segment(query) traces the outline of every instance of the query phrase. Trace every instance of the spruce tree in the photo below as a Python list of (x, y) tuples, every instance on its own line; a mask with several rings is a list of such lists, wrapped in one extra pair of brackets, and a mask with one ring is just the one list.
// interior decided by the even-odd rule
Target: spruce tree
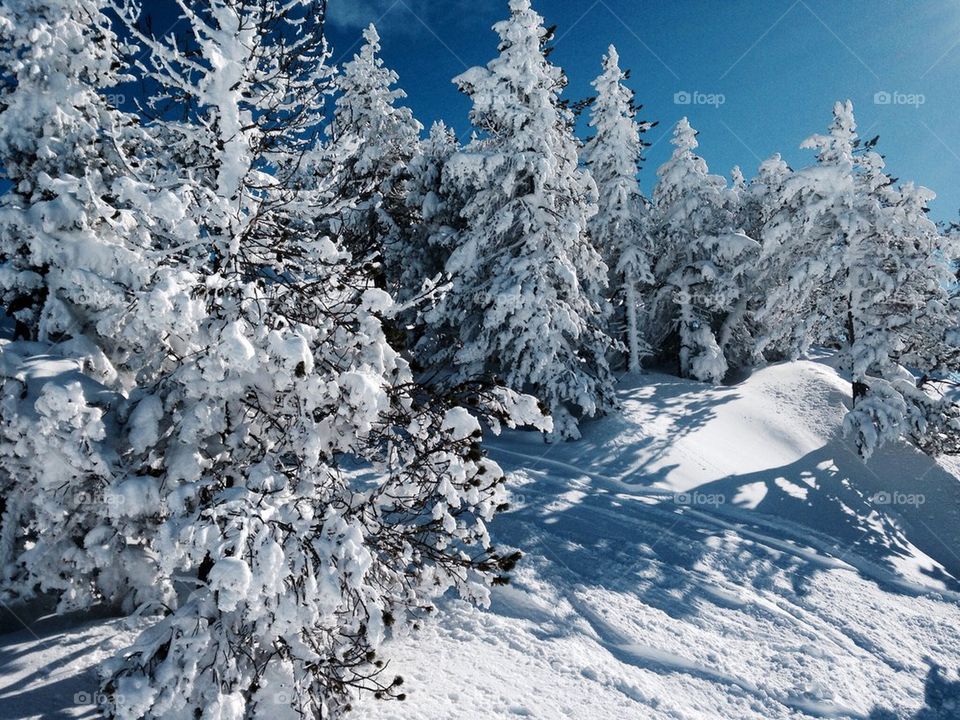
[(614, 406), (613, 383), (606, 356), (612, 340), (604, 333), (606, 268), (587, 236), (588, 221), (595, 212), (596, 188), (590, 176), (578, 167), (578, 144), (572, 132), (572, 116), (559, 99), (567, 81), (562, 71), (547, 60), (543, 46), (548, 31), (528, 0), (510, 0), (511, 18), (494, 26), (501, 39), (499, 56), (483, 68), (475, 67), (454, 80), (473, 102), (472, 121), (482, 136), (449, 161), (449, 176), (470, 192), (461, 214), (466, 224), (447, 266), (452, 285), (430, 317), (432, 324), (450, 337), (449, 351), (438, 353), (433, 362), (452, 362), (457, 378), (496, 380), (517, 391), (527, 391), (538, 397), (553, 414), (557, 433), (568, 438), (577, 435), (576, 416), (592, 417)]
[(398, 75), (386, 66), (380, 56), (380, 35), (372, 24), (363, 33), (364, 43), (358, 53), (343, 65), (335, 83), (337, 93), (332, 117), (328, 128), (329, 142), (323, 153), (325, 160), (321, 165), (320, 174), (335, 175), (335, 191), (343, 204), (332, 230), (356, 259), (376, 266), (375, 275), (382, 280), (384, 271), (392, 277), (397, 268), (385, 269), (379, 266), (383, 261), (385, 243), (401, 229), (406, 214), (403, 187), (410, 161), (418, 152), (419, 138), (422, 128), (409, 109), (397, 104), (407, 95), (396, 87)]
[(653, 125), (637, 121), (633, 93), (625, 84), (628, 75), (619, 67), (619, 55), (612, 45), (604, 59), (604, 73), (592, 83), (598, 94), (593, 106), (590, 125), (596, 133), (583, 150), (584, 160), (598, 186), (598, 213), (590, 222), (591, 239), (602, 254), (610, 271), (610, 296), (617, 313), (614, 322), (618, 335), (624, 339), (627, 350), (627, 367), (630, 372), (639, 372), (642, 358), (649, 354), (641, 321), (644, 291), (653, 285), (651, 250), (649, 246), (649, 208), (640, 191), (637, 174), (642, 158), (644, 143), (640, 136)]
[(427, 139), (422, 142), (416, 156), (410, 161), (408, 177), (402, 189), (407, 214), (405, 222), (396, 227), (394, 235), (386, 243), (384, 255), (389, 288), (400, 306), (399, 319), (404, 328), (406, 343), (418, 355), (428, 352), (423, 348), (417, 349), (417, 344), (430, 341), (423, 315), (435, 304), (444, 280), (445, 265), (456, 243), (458, 233), (463, 224), (460, 213), (464, 200), (456, 183), (445, 182), (444, 173), (448, 162), (461, 149), (455, 133), (441, 121), (434, 124)]
[(658, 171), (659, 180), (654, 193), (655, 219), (652, 232), (657, 261), (654, 269), (657, 285), (651, 308), (653, 345), (659, 349), (662, 358), (676, 359), (681, 376), (720, 383), (730, 366), (716, 337), (742, 294), (737, 280), (738, 272), (757, 251), (757, 242), (735, 230), (736, 215), (730, 208), (726, 182), (722, 177), (710, 175), (705, 161), (694, 152), (698, 146), (697, 135), (684, 117), (676, 127), (672, 142), (675, 148), (671, 158)]

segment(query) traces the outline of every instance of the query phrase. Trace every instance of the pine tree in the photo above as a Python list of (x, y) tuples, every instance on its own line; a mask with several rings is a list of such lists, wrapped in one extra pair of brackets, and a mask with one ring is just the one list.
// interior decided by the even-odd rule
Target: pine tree
[(883, 158), (873, 150), (876, 140), (863, 143), (857, 137), (852, 103), (836, 103), (829, 134), (813, 136), (803, 146), (817, 150), (817, 163), (788, 177), (783, 184), (783, 201), (769, 223), (761, 266), (764, 284), (771, 289), (761, 315), (766, 331), (760, 348), (793, 357), (804, 355), (815, 344), (839, 349), (842, 367), (851, 377), (853, 406), (844, 423), (862, 455), (867, 458), (884, 442), (905, 435), (933, 448), (947, 447), (958, 426), (956, 405), (935, 394), (935, 385), (956, 368), (956, 306), (949, 293), (951, 251), (925, 214), (932, 192), (909, 185), (899, 188), (885, 170)]
[(746, 260), (736, 265), (732, 277), (737, 289), (736, 297), (725, 318), (718, 337), (718, 341), (730, 366), (740, 368), (753, 367), (764, 360), (757, 347), (759, 338), (765, 335), (764, 326), (759, 317), (767, 299), (767, 290), (764, 279), (764, 262), (775, 262), (778, 234), (783, 228), (777, 223), (784, 217), (781, 211), (784, 207), (783, 186), (791, 171), (777, 153), (760, 165), (757, 176), (748, 183), (739, 168), (735, 168), (729, 195), (728, 207), (735, 217), (735, 224), (745, 236), (755, 239), (761, 246), (745, 256)]
[(654, 252), (658, 259), (654, 269), (657, 285), (651, 309), (653, 342), (663, 356), (675, 354), (681, 376), (719, 383), (730, 368), (716, 336), (740, 296), (736, 273), (757, 250), (756, 242), (735, 230), (735, 215), (730, 208), (726, 182), (722, 177), (709, 175), (705, 161), (693, 152), (698, 146), (695, 132), (685, 117), (677, 124), (672, 142), (675, 148), (671, 158), (658, 171), (659, 180), (654, 193), (656, 220), (653, 228)]
[[(0, 467), (0, 528), (4, 592), (22, 599), (42, 590), (58, 594), (61, 609), (78, 609), (100, 601), (127, 608), (150, 599), (164, 599), (167, 588), (154, 586), (147, 577), (152, 559), (111, 524), (124, 511), (110, 499), (123, 498), (124, 472), (117, 459), (124, 440), (114, 421), (127, 393), (157, 377), (164, 361), (158, 339), (173, 328), (156, 315), (162, 304), (169, 307), (183, 299), (168, 291), (161, 257), (162, 238), (183, 220), (181, 189), (175, 183), (161, 187), (154, 182), (156, 144), (131, 115), (117, 111), (102, 94), (124, 79), (118, 60), (118, 41), (104, 12), (108, 3), (92, 0), (35, 0), (0, 5), (0, 64), (3, 74), (0, 96), (0, 158), (12, 185), (0, 201), (0, 291), (7, 309), (17, 320), (17, 336), (38, 342), (4, 348)], [(24, 362), (29, 354), (46, 355), (45, 363), (64, 370), (40, 389)]]
[(804, 355), (813, 344), (838, 346), (847, 333), (846, 312), (837, 313), (836, 303), (842, 292), (837, 285), (843, 283), (843, 256), (849, 240), (853, 238), (856, 196), (855, 155), (858, 146), (852, 104), (848, 102), (835, 104), (833, 121), (828, 135), (816, 135), (804, 142), (803, 147), (817, 150), (817, 163), (790, 176), (784, 185), (781, 207), (769, 221), (770, 229), (763, 248), (764, 283), (770, 289), (766, 303), (759, 315), (767, 333), (759, 340), (760, 350), (778, 357), (796, 358)]
[(340, 76), (336, 80), (337, 95), (332, 118), (328, 128), (329, 142), (320, 172), (337, 175), (336, 191), (345, 204), (334, 232), (340, 235), (342, 244), (359, 260), (375, 264), (383, 261), (384, 245), (388, 238), (396, 235), (404, 216), (403, 182), (408, 175), (408, 165), (417, 152), (422, 127), (409, 109), (396, 104), (407, 96), (403, 91), (395, 88), (398, 78), (396, 73), (385, 66), (380, 54), (380, 36), (372, 23), (363, 33), (365, 42), (353, 59), (343, 65)]
[(460, 214), (464, 201), (455, 183), (444, 182), (444, 171), (449, 161), (461, 149), (455, 133), (442, 122), (434, 124), (427, 139), (421, 145), (418, 153), (409, 163), (409, 177), (402, 188), (407, 214), (406, 221), (387, 242), (385, 249), (385, 266), (388, 276), (388, 286), (401, 308), (400, 319), (405, 328), (407, 346), (412, 348), (429, 337), (423, 315), (435, 302), (444, 277), (444, 268), (455, 245), (458, 232), (462, 225)]
[(884, 442), (907, 436), (934, 452), (954, 446), (960, 425), (960, 406), (938, 392), (937, 384), (955, 372), (960, 356), (957, 332), (960, 306), (949, 296), (951, 251), (926, 214), (933, 192), (909, 184), (897, 189), (894, 179), (885, 172), (883, 158), (872, 150), (858, 158), (857, 227), (848, 240), (843, 260), (845, 283), (840, 299), (847, 311), (847, 334), (842, 357), (845, 369), (851, 374), (855, 404), (845, 420), (846, 431), (854, 436), (860, 454), (868, 458)]
[(156, 233), (179, 211), (175, 189), (155, 190), (150, 182), (151, 141), (136, 124), (136, 119), (112, 107), (104, 94), (124, 80), (117, 57), (118, 42), (105, 11), (109, 3), (102, 0), (28, 0), (0, 5), (0, 162), (11, 185), (0, 203), (0, 304), (16, 320), (16, 337), (56, 343), (58, 354), (75, 356), (101, 381), (126, 390), (136, 382), (132, 376), (148, 359), (153, 344), (129, 309), (131, 297), (149, 285), (157, 264), (151, 253)]
[(637, 122), (633, 93), (624, 85), (628, 75), (619, 68), (619, 55), (612, 45), (604, 59), (604, 73), (592, 83), (597, 92), (590, 124), (596, 134), (587, 144), (583, 152), (584, 160), (597, 183), (599, 212), (590, 222), (591, 237), (611, 271), (611, 295), (614, 307), (621, 308), (625, 327), (622, 333), (627, 349), (627, 367), (630, 372), (639, 372), (642, 358), (650, 353), (641, 324), (643, 290), (653, 285), (652, 262), (647, 226), (649, 210), (639, 188), (637, 177), (644, 144), (640, 136), (653, 125)]
[(611, 342), (604, 332), (604, 293), (607, 269), (586, 235), (588, 220), (595, 212), (596, 187), (589, 175), (578, 169), (578, 144), (573, 134), (571, 113), (560, 104), (560, 94), (567, 82), (562, 71), (548, 62), (542, 47), (548, 33), (527, 0), (511, 0), (511, 18), (494, 26), (500, 37), (500, 56), (483, 68), (474, 68), (454, 80), (473, 101), (472, 120), (483, 136), (451, 159), (448, 168), (451, 179), (469, 190), (462, 214), (466, 226), (447, 265), (452, 285), (430, 317), (431, 324), (449, 333), (450, 352), (432, 359), (436, 362), (452, 361), (458, 379), (495, 379), (518, 391), (530, 391), (553, 413), (557, 434), (569, 437), (577, 435), (575, 415), (591, 416), (604, 412), (614, 404), (612, 377), (605, 356)]

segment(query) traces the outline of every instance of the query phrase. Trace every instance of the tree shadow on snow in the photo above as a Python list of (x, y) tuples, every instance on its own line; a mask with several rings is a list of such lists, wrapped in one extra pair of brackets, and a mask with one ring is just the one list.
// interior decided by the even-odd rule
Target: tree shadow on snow
[(892, 711), (876, 707), (869, 716), (869, 720), (957, 720), (960, 716), (960, 681), (952, 681), (942, 675), (942, 668), (936, 665), (932, 665), (928, 673), (925, 684), (924, 697), (925, 705), (915, 714), (907, 718)]
[(881, 451), (866, 465), (839, 440), (806, 455), (788, 466), (724, 478), (697, 488), (700, 493), (725, 498), (718, 515), (757, 525), (760, 532), (809, 544), (821, 552), (841, 559), (890, 589), (904, 591), (907, 587), (897, 579), (914, 572), (914, 582), (927, 578), (953, 591), (960, 591), (960, 559), (955, 548), (960, 548), (960, 481), (921, 452), (901, 444)]
[[(28, 621), (18, 631), (0, 634), (0, 720), (15, 720), (28, 716), (51, 718), (91, 718), (99, 716), (96, 706), (99, 682), (95, 665), (85, 662), (112, 638), (100, 630), (104, 619), (117, 617), (109, 608), (98, 607), (84, 613), (74, 613)], [(24, 658), (28, 658), (31, 665), (45, 656), (50, 657), (49, 665), (38, 664), (32, 672), (23, 675)], [(86, 667), (80, 671), (64, 671), (79, 662)], [(88, 625), (90, 632), (83, 630)]]

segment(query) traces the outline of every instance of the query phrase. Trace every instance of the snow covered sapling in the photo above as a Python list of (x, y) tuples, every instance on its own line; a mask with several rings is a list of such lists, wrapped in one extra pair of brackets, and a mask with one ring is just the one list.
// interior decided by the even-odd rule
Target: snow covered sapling
[[(3, 512), (0, 521), (0, 596), (6, 600), (29, 600), (38, 593), (52, 593), (60, 613), (89, 608), (99, 601), (127, 611), (146, 601), (168, 599), (169, 584), (154, 584), (151, 569), (156, 563), (137, 547), (128, 546), (111, 522), (116, 514), (129, 511), (121, 507), (128, 498), (118, 491), (119, 470), (113, 441), (117, 434), (110, 412), (123, 398), (79, 374), (74, 363), (49, 359), (21, 364), (16, 375), (0, 381), (0, 492)], [(5, 367), (17, 359), (10, 347), (4, 348)]]
[(332, 118), (328, 128), (329, 142), (322, 153), (325, 160), (318, 166), (321, 174), (334, 174), (335, 190), (343, 206), (332, 229), (355, 258), (375, 265), (383, 260), (384, 244), (402, 229), (405, 215), (403, 183), (408, 174), (408, 164), (417, 153), (421, 126), (409, 109), (396, 104), (407, 95), (395, 87), (399, 76), (386, 66), (380, 56), (380, 36), (372, 23), (363, 33), (364, 43), (353, 59), (344, 64), (335, 82), (338, 91)]
[(384, 251), (388, 285), (399, 305), (400, 324), (404, 327), (404, 340), (411, 349), (429, 336), (423, 316), (427, 308), (435, 304), (447, 260), (452, 252), (461, 220), (458, 213), (463, 203), (457, 185), (444, 182), (444, 170), (450, 158), (461, 149), (455, 133), (442, 122), (434, 124), (427, 139), (421, 144), (418, 153), (411, 161), (403, 192), (407, 213), (406, 222), (396, 228), (395, 234), (387, 241)]
[(511, 0), (511, 18), (494, 26), (500, 37), (500, 55), (484, 68), (473, 68), (454, 80), (473, 102), (472, 122), (483, 135), (449, 162), (444, 175), (471, 190), (461, 214), (465, 224), (458, 245), (446, 265), (452, 285), (427, 320), (450, 339), (431, 361), (440, 365), (452, 361), (457, 379), (494, 379), (513, 389), (537, 395), (554, 416), (556, 432), (569, 437), (577, 435), (575, 415), (592, 416), (611, 408), (614, 402), (612, 377), (605, 357), (612, 340), (604, 333), (607, 269), (587, 236), (588, 219), (595, 213), (596, 187), (589, 175), (578, 168), (578, 145), (572, 131), (570, 114), (559, 101), (567, 80), (560, 69), (547, 62), (542, 45), (547, 33), (541, 17), (531, 9), (529, 0)]
[(657, 258), (654, 269), (657, 286), (651, 305), (651, 338), (662, 357), (675, 356), (681, 376), (712, 382), (720, 382), (730, 368), (716, 334), (739, 298), (738, 271), (757, 252), (757, 243), (734, 228), (735, 216), (729, 207), (726, 183), (722, 177), (709, 175), (705, 161), (693, 152), (698, 146), (697, 135), (685, 117), (676, 126), (672, 142), (675, 148), (671, 157), (658, 171), (659, 180), (654, 193), (655, 220), (652, 229), (653, 251)]
[(627, 351), (627, 366), (630, 372), (639, 372), (642, 358), (650, 352), (641, 326), (642, 292), (654, 282), (647, 224), (649, 209), (640, 191), (637, 176), (644, 144), (640, 136), (654, 125), (636, 120), (638, 109), (634, 102), (634, 94), (625, 84), (628, 74), (619, 68), (619, 55), (612, 45), (604, 59), (604, 72), (593, 83), (597, 96), (593, 106), (590, 125), (596, 134), (584, 147), (583, 158), (598, 187), (598, 214), (591, 219), (589, 226), (592, 241), (602, 254), (611, 274), (610, 295), (618, 316), (613, 323), (623, 322), (623, 331), (616, 333), (624, 338)]

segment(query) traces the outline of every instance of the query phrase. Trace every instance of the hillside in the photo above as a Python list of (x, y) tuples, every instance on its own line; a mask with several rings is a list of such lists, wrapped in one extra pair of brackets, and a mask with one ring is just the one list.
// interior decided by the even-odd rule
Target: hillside
[[(511, 432), (488, 443), (490, 453), (513, 477), (514, 509), (498, 518), (492, 530), (500, 541), (523, 549), (526, 556), (509, 587), (496, 590), (489, 612), (450, 601), (425, 628), (390, 642), (391, 671), (403, 675), (408, 699), (403, 703), (362, 700), (357, 718), (614, 718), (766, 720), (825, 717), (928, 720), (960, 717), (960, 581), (960, 482), (952, 469), (903, 444), (888, 446), (864, 466), (839, 434), (848, 387), (827, 362), (801, 362), (768, 367), (732, 387), (711, 387), (667, 376), (648, 375), (620, 382), (623, 414), (585, 425), (583, 440), (548, 446), (534, 433)], [(0, 720), (29, 716), (93, 717), (94, 665), (130, 636), (118, 620), (46, 621), (0, 638)]]

